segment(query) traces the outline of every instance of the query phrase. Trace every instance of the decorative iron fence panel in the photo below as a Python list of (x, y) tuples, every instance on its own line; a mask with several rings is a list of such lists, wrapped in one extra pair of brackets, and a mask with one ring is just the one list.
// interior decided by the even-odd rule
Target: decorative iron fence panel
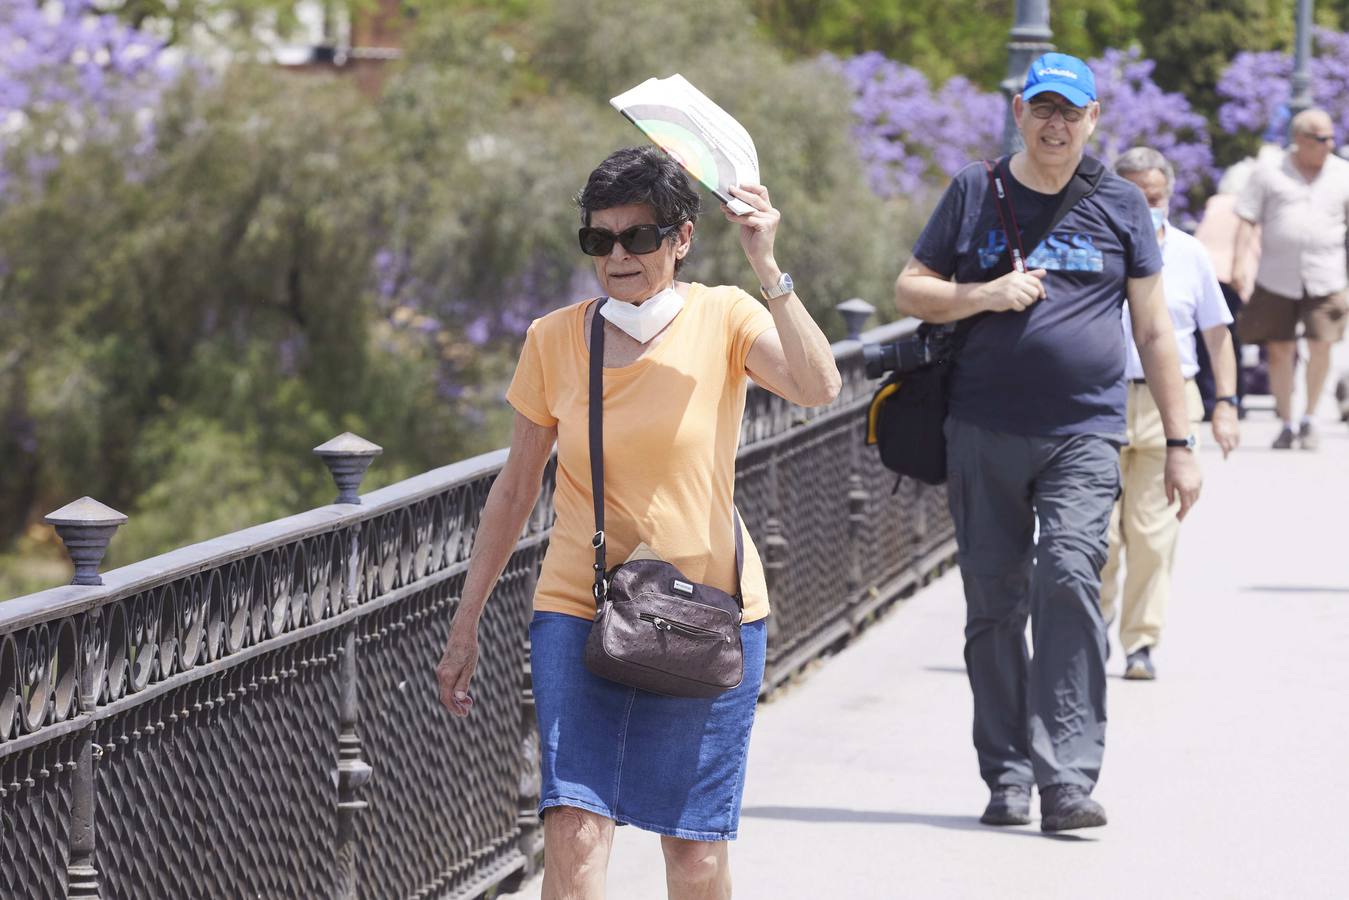
[(95, 728), (97, 826), (96, 864), (104, 897), (327, 897), (333, 895), (338, 731), (337, 633), (330, 631), (180, 687), (101, 723)]
[[(438, 705), (433, 669), (456, 605), (484, 499), (506, 456), (499, 450), (365, 495), (359, 505), (335, 504), (108, 572), (101, 586), (69, 586), (0, 604), (0, 891), (5, 898), (473, 897), (530, 872), (539, 851), (537, 737), (528, 672), (528, 630), (532, 591), (553, 523), (551, 465), (538, 504), (483, 618), (473, 717), (453, 721)], [(738, 465), (737, 503), (765, 562), (773, 607), (766, 691), (855, 632), (873, 611), (913, 588), (952, 552), (943, 491), (895, 481), (861, 443), (870, 392), (856, 342), (836, 346), (845, 389), (830, 407), (804, 412), (756, 388), (749, 396)], [(890, 340), (904, 329), (890, 325), (867, 336)]]
[(66, 896), (75, 754), (73, 738), (67, 736), (50, 742), (35, 750), (0, 760), (0, 897), (61, 897)]

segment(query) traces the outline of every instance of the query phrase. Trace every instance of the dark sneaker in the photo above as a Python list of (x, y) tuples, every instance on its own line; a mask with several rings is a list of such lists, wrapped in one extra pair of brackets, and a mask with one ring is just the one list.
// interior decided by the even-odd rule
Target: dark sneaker
[(1319, 449), (1319, 437), (1310, 421), (1301, 424), (1298, 434), (1298, 439), (1301, 449), (1312, 451)]
[(1059, 784), (1046, 787), (1041, 790), (1041, 830), (1045, 832), (1058, 832), (1082, 828), (1103, 826), (1107, 824), (1106, 813), (1102, 806), (1091, 798), (1086, 788), (1071, 784)]
[(1280, 450), (1283, 449), (1291, 449), (1294, 445), (1296, 436), (1292, 429), (1288, 427), (1284, 427), (1272, 445), (1272, 449)]
[(1130, 680), (1154, 680), (1156, 676), (1155, 668), (1150, 656), (1150, 647), (1144, 647), (1139, 650), (1129, 654), (1126, 659), (1126, 667), (1124, 678)]
[(980, 820), (982, 824), (1003, 826), (1008, 825), (1023, 825), (1031, 823), (1030, 804), (1030, 789), (1020, 785), (1000, 785), (992, 790), (989, 802)]

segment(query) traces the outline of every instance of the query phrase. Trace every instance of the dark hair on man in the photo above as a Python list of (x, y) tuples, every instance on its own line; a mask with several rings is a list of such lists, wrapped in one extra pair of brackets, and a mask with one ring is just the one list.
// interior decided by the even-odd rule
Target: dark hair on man
[[(585, 186), (575, 199), (581, 212), (583, 224), (589, 226), (592, 212), (632, 204), (647, 204), (653, 209), (657, 224), (664, 226), (685, 222), (696, 223), (701, 204), (700, 197), (679, 165), (660, 148), (648, 145), (614, 151), (591, 172)], [(676, 270), (682, 267), (684, 260), (676, 260)]]

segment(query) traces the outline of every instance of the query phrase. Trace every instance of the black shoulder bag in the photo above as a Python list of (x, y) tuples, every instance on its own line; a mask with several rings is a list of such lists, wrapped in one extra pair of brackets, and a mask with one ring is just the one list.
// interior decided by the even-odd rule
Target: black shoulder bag
[(602, 398), (604, 325), (600, 310), (607, 298), (599, 299), (592, 318), (589, 375), (589, 434), (595, 526), (592, 542), (595, 552), (593, 593), (597, 612), (585, 645), (584, 662), (593, 674), (625, 685), (668, 696), (710, 698), (739, 685), (743, 677), (743, 647), (739, 628), (744, 614), (739, 584), (743, 569), (743, 547), (738, 513), (733, 509), (737, 590), (734, 596), (684, 577), (674, 565), (657, 559), (630, 560), (607, 571), (604, 520)]
[[(869, 406), (866, 443), (877, 446), (883, 465), (901, 476), (908, 476), (935, 486), (946, 481), (946, 449), (944, 425), (948, 410), (949, 377), (957, 356), (974, 325), (991, 313), (980, 313), (957, 323), (953, 332), (925, 323), (918, 328), (917, 339), (930, 342), (939, 341), (946, 335), (945, 350), (933, 362), (908, 372), (893, 371), (876, 391)], [(1060, 202), (1042, 228), (1020, 229), (998, 170), (1007, 171), (1008, 159), (984, 162), (1008, 248), (1008, 266), (988, 279), (998, 278), (1014, 268), (1025, 272), (1024, 245), (1034, 249), (1080, 200), (1094, 193), (1106, 171), (1100, 161), (1084, 156), (1061, 196)]]

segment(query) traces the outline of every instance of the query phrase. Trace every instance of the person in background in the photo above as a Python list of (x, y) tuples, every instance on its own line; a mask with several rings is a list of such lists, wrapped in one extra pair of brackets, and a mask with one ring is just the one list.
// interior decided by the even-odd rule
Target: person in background
[[(1332, 154), (1336, 136), (1330, 116), (1318, 108), (1299, 112), (1291, 121), (1292, 145), (1276, 164), (1259, 165), (1241, 194), (1235, 210), (1242, 220), (1236, 239), (1236, 259), (1243, 259), (1255, 239), (1255, 226), (1260, 226), (1261, 255), (1251, 297), (1237, 318), (1242, 342), (1267, 344), (1271, 389), (1283, 427), (1272, 448), (1289, 449), (1296, 443), (1306, 450), (1316, 450), (1320, 442), (1312, 422), (1329, 372), (1331, 345), (1343, 338), (1349, 309), (1346, 299), (1346, 227), (1349, 222), (1349, 163)], [(1295, 433), (1292, 399), (1299, 322), (1307, 341), (1306, 410)], [(1233, 271), (1233, 285), (1240, 294), (1250, 285), (1239, 268)]]
[[(1123, 319), (1127, 355), (1127, 444), (1121, 451), (1122, 491), (1111, 518), (1108, 557), (1101, 574), (1101, 612), (1108, 624), (1120, 613), (1120, 637), (1126, 656), (1126, 679), (1151, 680), (1156, 674), (1150, 651), (1159, 643), (1170, 593), (1171, 571), (1179, 535), (1178, 504), (1168, 501), (1164, 481), (1166, 450), (1162, 416), (1148, 388), (1126, 303)], [(1236, 359), (1229, 328), (1232, 318), (1206, 252), (1198, 240), (1171, 225), (1167, 217), (1174, 184), (1174, 168), (1160, 152), (1145, 146), (1127, 150), (1115, 163), (1115, 172), (1138, 186), (1147, 200), (1163, 256), (1162, 277), (1166, 300), (1174, 328), (1190, 418), (1197, 423), (1203, 412), (1195, 377), (1198, 370), (1196, 336), (1201, 334), (1213, 362), (1217, 397), (1212, 416), (1212, 436), (1226, 457), (1239, 443), (1236, 386)], [(1120, 594), (1118, 578), (1121, 555), (1125, 561), (1124, 590)]]
[[(1250, 295), (1259, 258), (1259, 238), (1257, 227), (1255, 238), (1249, 245), (1250, 249), (1244, 257), (1236, 258), (1236, 238), (1241, 219), (1236, 213), (1237, 196), (1249, 178), (1252, 163), (1231, 166), (1220, 179), (1217, 192), (1207, 200), (1200, 223), (1194, 234), (1207, 252), (1230, 313), (1235, 318)], [(1214, 411), (1216, 392), (1212, 362), (1204, 344), (1198, 343), (1200, 373), (1195, 377), (1204, 401), (1205, 419), (1209, 419)], [(1235, 322), (1229, 327), (1238, 368), (1236, 392), (1238, 400), (1238, 418), (1244, 418), (1246, 385), (1241, 373), (1242, 347)], [(1240, 294), (1233, 286), (1234, 280), (1241, 280), (1246, 286), (1246, 293)], [(1241, 275), (1234, 278), (1234, 274), (1239, 268)]]

